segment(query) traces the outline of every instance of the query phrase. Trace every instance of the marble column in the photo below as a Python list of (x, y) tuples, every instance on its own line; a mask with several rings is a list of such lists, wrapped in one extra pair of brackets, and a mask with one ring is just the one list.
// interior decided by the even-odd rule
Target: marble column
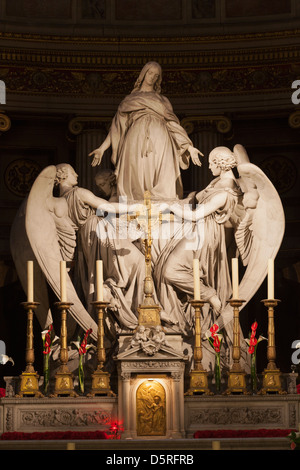
[(232, 126), (231, 120), (227, 117), (222, 115), (204, 115), (202, 116), (188, 116), (181, 121), (181, 124), (185, 129), (193, 143), (194, 147), (198, 148), (205, 156), (200, 158), (203, 166), (199, 167), (190, 162), (189, 170), (182, 170), (182, 176), (185, 196), (192, 191), (201, 190), (207, 186), (212, 179), (212, 175), (209, 169), (208, 158), (209, 154), (215, 147), (223, 145), (230, 146), (224, 142), (224, 137), (230, 133)]
[(131, 387), (131, 373), (122, 371), (119, 367), (119, 372), (118, 401), (118, 420), (123, 423), (124, 431), (122, 434), (122, 439), (131, 438), (132, 436), (132, 431), (131, 414), (133, 413), (132, 406), (132, 398), (130, 393)]
[(175, 439), (185, 437), (184, 418), (184, 369), (180, 372), (171, 372), (172, 382), (172, 393), (173, 397), (172, 404), (172, 428), (170, 437)]
[(111, 119), (109, 118), (87, 117), (80, 117), (80, 116), (72, 119), (69, 123), (69, 130), (71, 134), (76, 136), (76, 156), (75, 169), (79, 176), (78, 180), (79, 185), (96, 193), (97, 189), (94, 179), (97, 172), (101, 169), (112, 168), (110, 157), (110, 149), (104, 155), (101, 164), (95, 168), (91, 166), (92, 159), (89, 155), (90, 152), (99, 147), (106, 137), (108, 132)]

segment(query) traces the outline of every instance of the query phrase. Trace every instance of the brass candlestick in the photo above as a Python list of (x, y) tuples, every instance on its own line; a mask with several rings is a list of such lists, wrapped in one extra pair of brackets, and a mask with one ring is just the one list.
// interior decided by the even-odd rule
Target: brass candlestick
[(87, 395), (90, 397), (94, 397), (100, 395), (115, 396), (115, 394), (111, 391), (110, 386), (110, 374), (104, 371), (103, 369), (106, 358), (104, 343), (104, 313), (105, 309), (109, 306), (109, 302), (100, 301), (96, 301), (91, 303), (96, 307), (98, 316), (97, 348), (97, 357), (98, 363), (97, 368), (92, 375), (92, 385), (91, 392)]
[(202, 354), (201, 331), (201, 313), (204, 303), (203, 301), (199, 300), (191, 300), (190, 303), (194, 307), (195, 313), (195, 333), (194, 356), (194, 368), (190, 374), (190, 387), (186, 394), (186, 395), (203, 394), (212, 394), (208, 387), (208, 380), (207, 378), (208, 372), (204, 370), (202, 363), (203, 353)]
[(263, 378), (263, 384), (262, 388), (259, 393), (260, 394), (274, 393), (285, 394), (286, 392), (282, 390), (281, 381), (281, 373), (276, 364), (275, 330), (274, 319), (274, 309), (278, 304), (281, 301), (277, 299), (265, 299), (261, 300), (268, 309), (268, 337), (267, 356), (268, 362), (267, 367), (264, 371)]
[(230, 371), (228, 373), (228, 387), (224, 394), (239, 393), (248, 394), (246, 387), (246, 378), (245, 380), (246, 373), (242, 368), (240, 364), (241, 353), (240, 346), (240, 330), (239, 313), (239, 309), (244, 302), (244, 300), (236, 299), (230, 299), (229, 303), (233, 308), (233, 343), (232, 354), (233, 364)]
[(39, 386), (38, 381), (39, 377), (33, 366), (35, 358), (34, 353), (34, 345), (33, 322), (33, 311), (38, 307), (39, 303), (35, 302), (23, 302), (22, 304), (27, 311), (27, 329), (26, 350), (25, 357), (26, 363), (26, 367), (24, 372), (20, 376), (20, 389), (19, 393), (16, 397), (32, 396), (39, 397), (43, 397), (43, 394), (39, 390)]
[(56, 305), (61, 314), (60, 346), (60, 362), (61, 364), (55, 376), (55, 388), (54, 392), (53, 397), (57, 397), (63, 395), (71, 396), (72, 397), (78, 396), (74, 390), (73, 376), (68, 367), (68, 359), (67, 336), (67, 311), (73, 303), (65, 302), (58, 302), (54, 305)]

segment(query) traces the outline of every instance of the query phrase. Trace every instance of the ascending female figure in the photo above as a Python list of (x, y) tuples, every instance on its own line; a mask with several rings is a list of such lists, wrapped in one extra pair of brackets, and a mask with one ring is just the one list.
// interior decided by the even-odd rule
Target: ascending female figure
[(152, 199), (170, 199), (182, 197), (182, 184), (180, 170), (188, 168), (190, 157), (195, 165), (201, 166), (199, 155), (203, 154), (194, 147), (185, 130), (181, 127), (168, 99), (160, 94), (160, 86), (162, 78), (161, 66), (155, 62), (149, 62), (143, 68), (131, 94), (122, 101), (113, 120), (108, 136), (98, 149), (91, 152), (90, 156), (94, 156), (92, 166), (99, 165), (104, 152), (111, 146), (112, 150), (112, 162), (115, 166), (118, 194), (133, 200), (143, 200), (146, 189), (151, 192)]

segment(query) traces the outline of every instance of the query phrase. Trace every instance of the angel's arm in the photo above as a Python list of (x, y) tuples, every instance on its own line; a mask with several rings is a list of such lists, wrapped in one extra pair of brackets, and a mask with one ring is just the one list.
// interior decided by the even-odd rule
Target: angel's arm
[(82, 202), (83, 202), (93, 208), (96, 209), (102, 210), (109, 213), (119, 213), (128, 211), (128, 205), (119, 203), (109, 202), (106, 200), (95, 195), (90, 191), (84, 188), (80, 188), (78, 189)]
[(206, 217), (210, 215), (218, 210), (222, 209), (226, 203), (227, 198), (228, 194), (225, 190), (216, 194), (206, 203), (198, 204), (195, 210), (194, 210), (188, 205), (173, 204), (170, 208), (170, 211), (174, 213), (176, 216), (184, 218), (184, 220), (189, 221), (197, 221)]

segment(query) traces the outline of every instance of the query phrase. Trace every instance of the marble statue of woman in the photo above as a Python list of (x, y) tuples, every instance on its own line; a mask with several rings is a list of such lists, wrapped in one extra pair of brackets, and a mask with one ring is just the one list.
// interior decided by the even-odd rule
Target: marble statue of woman
[(151, 199), (167, 199), (182, 198), (182, 185), (180, 169), (188, 168), (190, 158), (195, 165), (202, 165), (198, 156), (203, 154), (194, 147), (186, 132), (181, 126), (168, 99), (162, 95), (160, 86), (162, 78), (161, 66), (155, 62), (149, 62), (143, 68), (130, 95), (126, 96), (119, 106), (106, 139), (100, 146), (89, 155), (93, 157), (92, 166), (99, 165), (104, 152), (111, 146), (112, 150), (112, 162), (115, 167), (118, 196), (125, 196), (130, 200), (143, 200), (145, 190), (151, 191)]

